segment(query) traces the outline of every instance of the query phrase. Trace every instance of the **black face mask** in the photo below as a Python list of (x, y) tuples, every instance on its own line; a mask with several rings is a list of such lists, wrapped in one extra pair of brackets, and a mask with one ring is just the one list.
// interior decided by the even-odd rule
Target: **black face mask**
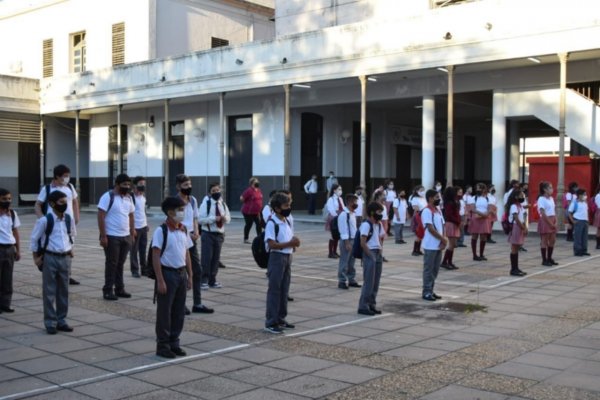
[(136, 186), (136, 189), (140, 192), (144, 192), (146, 187), (143, 185), (139, 185), (141, 186)]
[(358, 208), (358, 204), (352, 204), (350, 207), (351, 210), (356, 210)]
[(218, 201), (221, 197), (221, 192), (215, 192), (217, 193), (212, 193), (211, 196), (213, 200)]
[(482, 191), (481, 190), (477, 190), (476, 193), (477, 196), (481, 196), (482, 195)]
[(192, 191), (192, 188), (190, 187), (188, 188), (181, 188), (180, 191), (182, 194), (187, 196), (191, 195)]
[(10, 201), (3, 201), (1, 202), (0, 203), (0, 209), (8, 209), (10, 207), (11, 203)]
[(383, 216), (384, 215), (380, 214), (375, 213), (373, 216), (373, 218), (377, 221), (381, 221), (383, 217)]
[(436, 207), (440, 205), (441, 201), (440, 199), (436, 199), (438, 200), (434, 200), (433, 204), (435, 205), (433, 206), (437, 206)]
[(494, 188), (491, 192), (492, 196), (493, 195), (497, 192), (496, 191)]
[(62, 214), (63, 213), (67, 210), (67, 204), (55, 204), (53, 208), (54, 208), (55, 211)]
[(287, 209), (281, 209), (280, 211), (280, 215), (282, 215), (284, 217), (289, 217), (291, 213), (292, 210), (291, 207)]
[(255, 183), (254, 186), (255, 188), (259, 188), (260, 184), (259, 183)]
[(128, 194), (130, 190), (131, 189), (127, 187), (123, 187), (119, 186), (119, 193), (122, 195)]
[(522, 203), (526, 200), (523, 198), (519, 198), (516, 200), (520, 203)]

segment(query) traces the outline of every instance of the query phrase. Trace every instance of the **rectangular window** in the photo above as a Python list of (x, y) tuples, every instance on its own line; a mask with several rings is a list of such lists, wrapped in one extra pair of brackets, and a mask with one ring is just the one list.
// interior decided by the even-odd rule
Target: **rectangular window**
[(213, 37), (211, 37), (211, 48), (221, 47), (224, 46), (228, 46), (229, 44), (229, 40)]
[(86, 40), (85, 42), (86, 32), (84, 31), (72, 34), (71, 35), (71, 72), (77, 73), (78, 72), (84, 72), (86, 69)]
[(123, 21), (122, 23), (112, 24), (112, 64), (113, 66), (125, 64), (125, 24)]
[(53, 76), (53, 39), (48, 39), (43, 41), (43, 72), (42, 76), (45, 78)]

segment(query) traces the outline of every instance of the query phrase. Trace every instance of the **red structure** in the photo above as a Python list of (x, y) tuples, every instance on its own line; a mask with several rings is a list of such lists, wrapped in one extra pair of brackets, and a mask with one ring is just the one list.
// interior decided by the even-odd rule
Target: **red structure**
[[(530, 213), (530, 221), (537, 221), (539, 217), (537, 210), (537, 202), (539, 183), (545, 180), (551, 182), (554, 188), (555, 196), (557, 192), (558, 166), (559, 157), (530, 157), (526, 159), (529, 164), (529, 200), (532, 207)], [(597, 186), (599, 182), (599, 172), (600, 160), (596, 159), (591, 159), (587, 156), (570, 156), (565, 158), (565, 190), (567, 190), (570, 182), (577, 182), (580, 188), (586, 188), (589, 197), (594, 195)], [(558, 208), (562, 206), (562, 199), (555, 199)]]

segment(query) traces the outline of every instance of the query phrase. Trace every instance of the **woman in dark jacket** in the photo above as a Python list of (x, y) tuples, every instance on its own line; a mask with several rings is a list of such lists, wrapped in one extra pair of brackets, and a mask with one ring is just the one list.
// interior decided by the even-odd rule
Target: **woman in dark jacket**
[(249, 239), (249, 233), (253, 223), (256, 225), (256, 231), (257, 237), (261, 232), (261, 226), (259, 218), (263, 205), (263, 196), (262, 192), (259, 188), (259, 182), (257, 178), (251, 177), (249, 181), (249, 186), (241, 195), (240, 200), (243, 204), (242, 205), (241, 211), (244, 217), (245, 222), (244, 231), (244, 243), (250, 243)]
[(453, 263), (453, 255), (457, 241), (460, 236), (460, 231), (462, 222), (460, 214), (460, 203), (457, 197), (457, 189), (454, 187), (447, 187), (444, 192), (443, 198), (444, 210), (444, 220), (445, 218), (444, 233), (447, 238), (448, 236), (448, 245), (441, 265), (440, 266), (448, 270), (452, 270), (459, 269)]

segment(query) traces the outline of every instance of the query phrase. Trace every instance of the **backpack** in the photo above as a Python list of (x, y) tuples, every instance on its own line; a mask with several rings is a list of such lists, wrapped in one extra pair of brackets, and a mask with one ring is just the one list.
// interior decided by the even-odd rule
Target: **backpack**
[(566, 197), (566, 192), (562, 197), (562, 205), (563, 209), (567, 210), (570, 204), (568, 199)]
[(407, 205), (407, 215), (412, 218), (414, 214), (414, 209), (410, 201), (409, 201)]
[[(341, 237), (341, 235), (338, 224), (338, 220), (339, 214), (332, 219), (332, 220), (330, 224), (330, 228), (331, 236), (333, 240), (339, 240)], [(347, 213), (347, 223), (349, 227), (350, 214), (348, 213)]]
[[(36, 253), (42, 256), (46, 251), (49, 241), (50, 234), (52, 233), (54, 226), (54, 220), (53, 215), (49, 213), (45, 215), (46, 221), (46, 228), (44, 234), (45, 236), (43, 245), (41, 237), (38, 240), (38, 249)], [(65, 213), (64, 216), (67, 229), (67, 233), (69, 237), (69, 242), (73, 245), (73, 241), (71, 235), (71, 216)], [(44, 269), (40, 265), (38, 268), (40, 272)]]
[[(46, 194), (45, 199), (45, 200), (42, 204), (41, 209), (43, 214), (46, 215), (48, 214), (49, 203), (48, 200), (51, 190), (51, 184), (48, 184), (44, 185), (44, 186)], [(75, 191), (72, 185), (69, 182), (68, 186), (70, 189), (73, 194)]]
[[(361, 237), (360, 230), (357, 230), (357, 234), (356, 234), (353, 242), (352, 251), (352, 256), (356, 259), (362, 259), (363, 257), (363, 250), (361, 244)], [(373, 225), (370, 221), (366, 220), (365, 222), (368, 223), (370, 228), (367, 237), (367, 242), (371, 239), (374, 230)]]
[(425, 229), (422, 220), (421, 216), (422, 210), (414, 213), (411, 223), (411, 228), (412, 232), (416, 235), (419, 240), (423, 239), (425, 233)]
[(515, 222), (509, 222), (508, 215), (508, 213), (504, 213), (504, 214), (501, 221), (502, 228), (505, 234), (508, 235), (512, 231), (513, 223)]
[(588, 201), (588, 209), (593, 217), (598, 209), (598, 208), (595, 201), (595, 197), (590, 197), (590, 199)]
[[(153, 259), (152, 252), (153, 252), (152, 241), (151, 241), (148, 249), (147, 256), (146, 269), (141, 271), (142, 275), (146, 276), (151, 279), (156, 280), (156, 276), (153, 263)], [(168, 230), (166, 223), (162, 223), (160, 227), (161, 227), (163, 235), (163, 241), (160, 252), (160, 256), (162, 256), (165, 250), (167, 244)]]
[[(109, 195), (109, 204), (107, 208), (106, 212), (108, 215), (108, 213), (112, 207), (114, 202), (114, 192), (115, 191), (111, 190), (107, 192)], [(128, 195), (132, 200), (132, 202), (135, 208), (135, 197), (132, 193), (128, 193)]]
[(14, 210), (13, 209), (9, 209), (12, 222), (12, 224), (11, 229), (15, 229), (15, 225), (16, 215)]
[[(260, 234), (253, 239), (251, 247), (253, 257), (258, 266), (263, 269), (266, 269), (268, 266), (270, 251), (267, 251), (265, 244), (265, 229)], [(277, 223), (270, 218), (265, 222), (265, 227), (270, 222), (274, 223), (275, 234), (276, 242), (279, 231), (279, 227)]]

